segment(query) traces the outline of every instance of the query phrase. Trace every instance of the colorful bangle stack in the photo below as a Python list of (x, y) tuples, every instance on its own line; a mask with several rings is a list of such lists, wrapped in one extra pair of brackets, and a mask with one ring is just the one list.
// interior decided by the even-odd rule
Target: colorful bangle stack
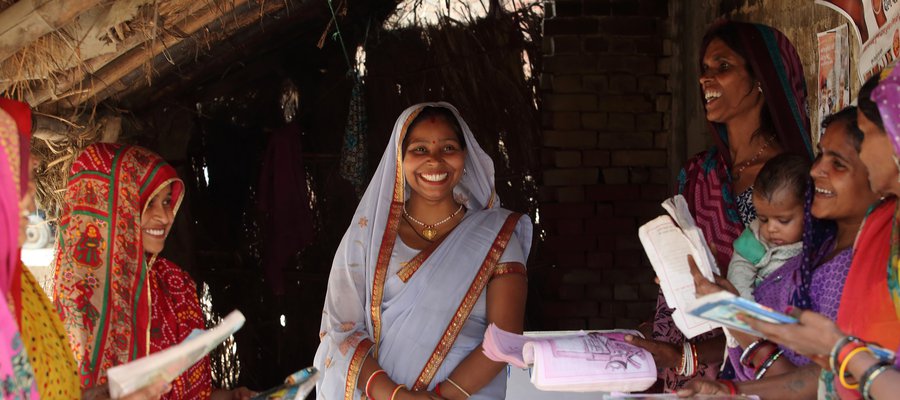
[(860, 380), (861, 384), (861, 388), (860, 392), (865, 400), (873, 400), (870, 392), (871, 390), (872, 384), (877, 377), (885, 371), (892, 368), (892, 364), (884, 362), (879, 362), (868, 368), (861, 376)]
[(369, 377), (366, 382), (365, 389), (365, 393), (366, 397), (371, 399), (372, 397), (369, 392), (370, 386), (374, 380), (374, 378), (378, 375), (383, 373), (386, 374), (386, 372), (383, 368), (378, 370), (374, 371)]
[(859, 388), (859, 382), (852, 384), (848, 383), (846, 379), (849, 374), (847, 372), (847, 367), (849, 364), (851, 359), (858, 354), (864, 352), (868, 352), (873, 355), (872, 351), (863, 345), (859, 345), (861, 346), (856, 347), (849, 351), (846, 356), (841, 363), (839, 369), (838, 374), (839, 380), (842, 386), (848, 389), (855, 389)]
[(406, 388), (406, 385), (404, 384), (400, 384), (396, 386), (392, 393), (390, 397), (390, 400), (395, 400), (395, 397), (400, 390)]
[(854, 336), (845, 336), (838, 341), (832, 349), (829, 358), (829, 366), (833, 372), (837, 372), (840, 364), (840, 359), (844, 358), (849, 351), (860, 346), (865, 346), (865, 342)]
[(765, 339), (758, 339), (749, 345), (742, 353), (740, 357), (740, 364), (750, 368), (755, 368), (753, 361), (753, 358), (757, 352), (771, 342)]
[(693, 377), (699, 369), (699, 361), (696, 347), (692, 342), (685, 341), (683, 344), (682, 358), (679, 366), (676, 370), (677, 374), (688, 377)]
[(766, 359), (755, 371), (755, 379), (758, 380), (762, 378), (766, 373), (771, 366), (782, 356), (783, 350), (777, 347)]

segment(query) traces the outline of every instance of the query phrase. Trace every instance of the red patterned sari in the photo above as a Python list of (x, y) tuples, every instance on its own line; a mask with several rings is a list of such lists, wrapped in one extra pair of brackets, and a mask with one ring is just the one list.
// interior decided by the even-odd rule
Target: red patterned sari
[[(55, 258), (53, 298), (65, 326), (75, 357), (82, 387), (86, 388), (105, 383), (107, 369), (171, 346), (184, 339), (192, 329), (204, 329), (204, 324), (194, 283), (189, 276), (172, 263), (144, 252), (141, 240), (141, 215), (151, 199), (168, 185), (172, 186), (173, 214), (177, 211), (183, 196), (184, 188), (174, 169), (157, 155), (141, 147), (101, 143), (89, 146), (79, 155), (72, 167), (66, 194), (66, 203), (60, 221), (60, 241)], [(211, 391), (210, 360), (204, 359), (175, 380), (167, 398), (208, 398)]]

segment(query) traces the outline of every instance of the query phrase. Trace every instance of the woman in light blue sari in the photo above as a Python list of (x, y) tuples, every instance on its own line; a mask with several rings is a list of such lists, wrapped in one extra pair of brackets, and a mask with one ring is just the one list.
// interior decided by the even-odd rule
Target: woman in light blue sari
[(482, 150), (455, 108), (447, 103), (427, 103), (410, 107), (399, 116), (386, 150), (337, 251), (329, 280), (315, 364), (324, 377), (317, 386), (318, 399), (503, 399), (506, 393), (505, 365), (488, 360), (480, 349), (487, 324), (494, 323), (506, 331), (522, 332), (526, 286), (525, 264), (533, 235), (530, 218), (501, 208), (494, 187), (494, 166), (489, 156)]

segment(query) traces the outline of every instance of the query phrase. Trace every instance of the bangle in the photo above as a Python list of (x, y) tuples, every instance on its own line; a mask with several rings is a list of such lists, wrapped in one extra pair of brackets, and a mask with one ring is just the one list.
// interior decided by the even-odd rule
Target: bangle
[(752, 368), (756, 367), (752, 363), (752, 359), (755, 354), (764, 344), (769, 342), (765, 339), (758, 339), (749, 345), (742, 353), (739, 360), (741, 365)]
[(466, 398), (470, 397), (470, 394), (459, 385), (451, 379), (449, 377), (445, 380), (466, 396)]
[(750, 367), (754, 369), (754, 374), (758, 372), (766, 362), (774, 356), (780, 349), (777, 345), (771, 347), (769, 352), (765, 356), (761, 358), (762, 360), (760, 364), (756, 365), (752, 363)]
[(862, 388), (861, 393), (864, 400), (873, 400), (870, 393), (872, 384), (877, 377), (885, 371), (893, 367), (892, 365), (887, 363), (876, 363), (864, 372), (860, 380)]
[(766, 373), (769, 368), (781, 357), (783, 353), (783, 349), (779, 349), (772, 353), (764, 362), (758, 369), (755, 374), (755, 379), (758, 380), (762, 378)]
[(861, 340), (854, 336), (844, 336), (838, 341), (832, 349), (829, 356), (829, 365), (832, 371), (836, 372), (840, 364), (839, 359), (839, 354), (843, 351), (844, 347), (851, 343), (861, 344)]
[(443, 397), (440, 388), (441, 382), (438, 382), (435, 387), (433, 392), (439, 396)]
[(848, 384), (845, 378), (846, 369), (852, 357), (860, 353), (860, 352), (867, 351), (871, 353), (871, 350), (864, 346), (858, 347), (851, 350), (847, 356), (840, 365), (839, 372), (839, 380), (842, 386), (848, 389), (856, 389), (859, 387), (859, 383), (853, 384)]
[(402, 389), (406, 388), (406, 385), (404, 384), (400, 384), (396, 386), (392, 393), (390, 397), (390, 400), (394, 400), (397, 393)]
[(734, 381), (730, 380), (722, 379), (720, 379), (717, 381), (723, 384), (728, 388), (730, 396), (731, 395), (735, 397), (738, 393), (737, 387)]
[(699, 371), (699, 359), (696, 345), (691, 342), (690, 344), (692, 357), (693, 362), (692, 367), (693, 370), (691, 374), (691, 377), (695, 376)]
[(374, 371), (369, 377), (366, 382), (365, 387), (365, 391), (364, 391), (367, 398), (372, 398), (372, 397), (369, 392), (369, 389), (371, 384), (374, 380), (375, 377), (380, 374), (385, 373), (386, 375), (386, 371), (384, 369), (381, 369)]

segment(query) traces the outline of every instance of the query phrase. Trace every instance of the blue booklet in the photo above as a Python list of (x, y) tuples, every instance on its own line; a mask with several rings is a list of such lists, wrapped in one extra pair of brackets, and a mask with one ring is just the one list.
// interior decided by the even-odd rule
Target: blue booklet
[(729, 328), (736, 329), (757, 336), (764, 336), (763, 334), (754, 330), (744, 322), (738, 319), (738, 315), (748, 315), (760, 320), (772, 323), (797, 323), (797, 319), (750, 300), (735, 295), (729, 292), (722, 291), (698, 298), (687, 312), (692, 315), (719, 323)]

